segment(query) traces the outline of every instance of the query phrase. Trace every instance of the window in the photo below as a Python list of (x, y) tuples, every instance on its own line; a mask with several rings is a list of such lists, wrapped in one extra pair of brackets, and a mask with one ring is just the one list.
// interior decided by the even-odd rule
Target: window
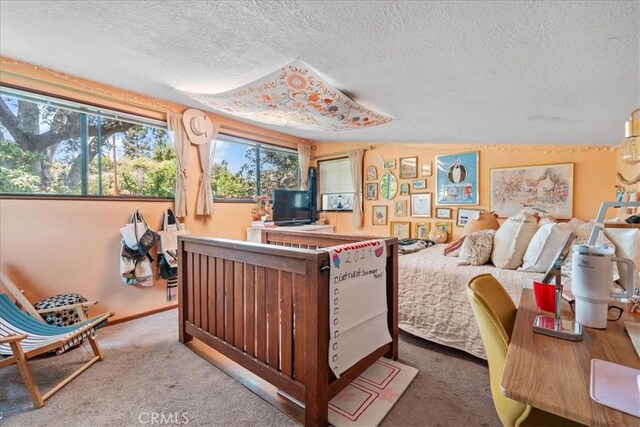
[(175, 187), (176, 165), (174, 150), (169, 141), (165, 123), (111, 111), (99, 110), (89, 106), (2, 87), (0, 95), (0, 193), (57, 195), (173, 197)]
[(298, 162), (297, 151), (263, 144), (249, 140), (221, 134), (217, 140), (211, 175), (211, 183), (215, 199), (249, 200), (258, 195), (266, 194), (271, 196), (273, 189), (279, 188), (290, 189), (297, 189), (299, 185)]
[(351, 168), (349, 158), (341, 158), (337, 159), (318, 161), (319, 191), (321, 195), (321, 209), (327, 211), (352, 210), (353, 199), (355, 192), (352, 181), (351, 172)]

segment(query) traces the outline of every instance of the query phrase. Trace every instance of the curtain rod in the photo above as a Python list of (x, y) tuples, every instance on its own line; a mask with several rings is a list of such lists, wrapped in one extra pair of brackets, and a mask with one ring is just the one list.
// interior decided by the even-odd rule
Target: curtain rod
[[(313, 160), (324, 158), (346, 155), (348, 154), (348, 151), (339, 151), (341, 152), (336, 152), (324, 154), (309, 157)], [(366, 147), (362, 150), (365, 151), (370, 150), (374, 148), (374, 145), (370, 145)], [(315, 145), (312, 149), (316, 149)]]

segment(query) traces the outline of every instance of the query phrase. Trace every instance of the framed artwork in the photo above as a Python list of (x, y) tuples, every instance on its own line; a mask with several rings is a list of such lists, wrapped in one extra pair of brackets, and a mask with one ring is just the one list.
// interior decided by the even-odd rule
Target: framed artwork
[(479, 152), (472, 152), (449, 155), (436, 156), (436, 205), (479, 205)]
[(436, 212), (435, 217), (439, 219), (452, 219), (452, 209), (450, 208), (439, 208), (441, 207), (435, 209)]
[(387, 160), (385, 159), (383, 163), (383, 168), (386, 169), (395, 169), (396, 165), (396, 163), (395, 159)]
[(409, 238), (410, 234), (410, 222), (406, 221), (390, 221), (390, 235), (399, 239), (405, 239)]
[(422, 194), (411, 194), (411, 217), (431, 217), (431, 212), (432, 200), (431, 193), (426, 193)]
[(410, 191), (409, 190), (409, 184), (407, 183), (401, 183), (400, 188), (400, 195), (409, 195)]
[(495, 211), (502, 219), (519, 213), (525, 207), (549, 214), (556, 218), (563, 219), (570, 219), (573, 215), (573, 207), (574, 163), (569, 163), (532, 166), (524, 166), (507, 168), (491, 169), (491, 193), (490, 210)]
[(421, 176), (424, 177), (428, 177), (432, 176), (432, 163), (431, 161), (427, 161), (427, 162), (422, 163), (421, 168)]
[(407, 212), (407, 203), (406, 199), (401, 201), (396, 201), (394, 205), (394, 215), (397, 217), (405, 217), (408, 215)]
[(413, 185), (413, 189), (416, 190), (422, 190), (426, 189), (426, 179), (415, 179), (412, 181)]
[(473, 219), (477, 219), (479, 215), (482, 211), (482, 209), (475, 209), (459, 208), (457, 214), (457, 219), (456, 226), (463, 227), (468, 221)]
[(373, 165), (371, 165), (367, 167), (367, 171), (366, 180), (369, 181), (375, 181), (378, 179), (377, 168)]
[(366, 184), (366, 188), (365, 199), (368, 200), (377, 200), (378, 198), (378, 184), (376, 183), (368, 183)]
[(414, 225), (413, 234), (413, 238), (420, 239), (427, 239), (430, 229), (429, 223), (425, 223), (421, 222), (419, 223), (415, 223)]
[(353, 211), (353, 201), (354, 193), (344, 193), (342, 194), (323, 194), (321, 200), (321, 210), (326, 211)]
[(399, 177), (402, 179), (413, 178), (417, 178), (417, 165), (418, 157), (408, 157), (406, 158), (400, 158), (400, 166)]
[(372, 208), (373, 215), (372, 216), (372, 225), (388, 225), (388, 207), (385, 205), (374, 205)]
[(437, 228), (448, 232), (448, 239), (451, 239), (452, 235), (452, 223), (450, 222), (437, 222), (433, 225)]

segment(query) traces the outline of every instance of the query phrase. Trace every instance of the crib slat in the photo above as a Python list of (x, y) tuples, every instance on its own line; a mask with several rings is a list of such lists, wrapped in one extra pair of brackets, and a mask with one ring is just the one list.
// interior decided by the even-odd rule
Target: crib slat
[(244, 264), (240, 262), (234, 262), (234, 336), (233, 343), (236, 348), (243, 350), (244, 346), (244, 294)]
[(263, 267), (256, 267), (256, 358), (266, 363), (266, 347), (267, 341), (266, 326), (267, 322), (266, 311), (266, 269)]
[(224, 261), (220, 258), (216, 258), (216, 336), (222, 339), (224, 338)]
[(293, 290), (294, 320), (294, 378), (299, 382), (304, 384), (305, 374), (305, 348), (306, 342), (305, 335), (306, 331), (304, 305), (305, 307), (304, 296), (305, 275), (293, 274)]
[(201, 300), (200, 291), (200, 254), (194, 254), (193, 259), (192, 273), (193, 277), (194, 294), (194, 318), (193, 322), (195, 326), (200, 327), (200, 304)]
[(193, 272), (193, 261), (194, 253), (187, 253), (187, 274), (188, 284), (187, 282), (188, 290), (188, 296), (187, 294), (188, 302), (188, 313), (187, 320), (193, 324), (194, 318), (194, 287), (193, 283), (194, 279), (192, 272)]
[(204, 255), (200, 255), (200, 290), (201, 300), (200, 305), (201, 309), (200, 320), (200, 325), (199, 325), (202, 329), (207, 330), (208, 326), (208, 283), (207, 275), (208, 263), (208, 257)]
[(229, 260), (224, 260), (224, 269), (225, 287), (224, 291), (225, 305), (224, 309), (225, 311), (224, 317), (225, 329), (224, 340), (229, 343), (233, 344), (234, 323), (234, 295), (233, 291), (234, 281), (234, 274), (233, 261)]
[(215, 316), (216, 312), (216, 259), (213, 257), (207, 257), (207, 289), (208, 295), (207, 304), (208, 322), (207, 331), (215, 336), (216, 328)]
[(280, 272), (280, 288), (281, 338), (281, 372), (288, 377), (292, 377), (292, 340), (293, 334), (292, 311), (292, 273)]
[(278, 355), (279, 351), (278, 332), (279, 328), (278, 315), (278, 296), (279, 274), (278, 270), (268, 269), (267, 272), (267, 303), (268, 337), (267, 364), (277, 370), (279, 366)]
[(255, 356), (255, 276), (255, 268), (253, 265), (245, 264), (245, 309), (246, 313), (245, 326), (245, 350), (248, 355)]

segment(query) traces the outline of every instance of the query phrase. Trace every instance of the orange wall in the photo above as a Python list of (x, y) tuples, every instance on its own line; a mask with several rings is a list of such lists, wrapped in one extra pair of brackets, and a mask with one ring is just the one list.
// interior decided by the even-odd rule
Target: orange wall
[[(1, 198), (0, 203), (0, 269), (8, 274), (20, 288), (25, 289), (27, 297), (32, 301), (58, 293), (79, 292), (90, 300), (97, 299), (100, 303), (94, 313), (110, 310), (116, 311), (116, 319), (167, 306), (164, 280), (156, 280), (151, 288), (122, 285), (119, 274), (119, 230), (137, 207), (152, 228), (159, 229), (162, 211), (174, 203), (166, 201), (46, 200)], [(39, 67), (0, 57), (0, 83), (43, 92), (79, 101), (130, 112), (164, 121), (166, 110), (182, 112), (186, 107), (92, 82)], [(196, 146), (192, 146), (187, 170), (188, 216), (184, 220), (187, 229), (193, 234), (244, 240), (250, 221), (251, 203), (215, 203), (212, 217), (198, 217), (194, 216), (200, 173)], [(221, 123), (224, 131), (288, 147), (307, 142), (298, 138), (238, 122), (211, 114), (212, 121)]]
[[(613, 200), (615, 189), (616, 150), (611, 147), (548, 146), (499, 145), (481, 146), (442, 144), (380, 144), (364, 152), (364, 171), (378, 159), (396, 159), (396, 167), (400, 157), (418, 156), (418, 165), (429, 160), (434, 163), (434, 174), (427, 178), (427, 191), (433, 193), (436, 185), (435, 170), (435, 156), (460, 152), (479, 151), (480, 173), (480, 205), (475, 207), (489, 209), (490, 199), (490, 169), (515, 166), (574, 162), (574, 217), (586, 219), (595, 217), (600, 203), (605, 200)], [(389, 226), (372, 225), (372, 205), (388, 205), (389, 221), (430, 222), (432, 227), (434, 222), (443, 220), (405, 217), (395, 218), (393, 212), (393, 203), (397, 200), (407, 200), (409, 205), (409, 196), (396, 196), (393, 200), (387, 201), (379, 197), (377, 201), (364, 201), (364, 227), (356, 228), (351, 225), (351, 213), (326, 212), (330, 223), (336, 225), (336, 232), (343, 234), (362, 234), (380, 236), (389, 236)], [(358, 147), (367, 147), (372, 144), (351, 144), (315, 143), (317, 155), (332, 153)], [(457, 209), (453, 206), (453, 235), (460, 234), (462, 229), (454, 226)], [(411, 179), (399, 180), (397, 167), (392, 171), (400, 183), (405, 182), (411, 184)], [(379, 179), (381, 177), (382, 165), (377, 165)]]

